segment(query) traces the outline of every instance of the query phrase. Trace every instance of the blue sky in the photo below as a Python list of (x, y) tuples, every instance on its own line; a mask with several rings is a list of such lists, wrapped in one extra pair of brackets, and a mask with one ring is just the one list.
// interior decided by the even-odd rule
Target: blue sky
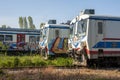
[(6, 24), (8, 26), (14, 27), (18, 28), (19, 26), (18, 22), (19, 16), (27, 17), (30, 16), (33, 18), (34, 23), (38, 29), (41, 22), (46, 22), (50, 19), (56, 19), (58, 23), (67, 22), (65, 21), (70, 20), (72, 19), (79, 14), (80, 11), (84, 9), (89, 9), (91, 8), (96, 10), (96, 14), (103, 15), (109, 15), (116, 16), (120, 16), (120, 0), (0, 0), (0, 26), (4, 24)]

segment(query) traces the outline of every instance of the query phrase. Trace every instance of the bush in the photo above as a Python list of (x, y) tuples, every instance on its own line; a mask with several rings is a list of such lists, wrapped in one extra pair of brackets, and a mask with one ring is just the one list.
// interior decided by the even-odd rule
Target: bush
[(44, 66), (42, 67), (47, 66), (72, 66), (73, 60), (72, 58), (64, 58), (60, 57), (50, 60), (46, 60), (42, 59), (39, 55), (35, 56), (21, 56), (17, 57), (11, 56), (0, 56), (0, 68), (4, 68), (9, 67), (7, 68), (12, 67), (12, 68), (15, 67), (28, 67), (26, 66), (31, 67), (37, 66), (36, 67), (42, 66), (40, 67)]
[(53, 64), (56, 66), (72, 66), (73, 60), (70, 58), (60, 58), (62, 57), (58, 58), (54, 60), (53, 59)]
[(18, 67), (20, 62), (19, 58), (15, 57), (13, 61), (13, 65), (14, 67)]
[(0, 63), (0, 68), (6, 68), (7, 67), (7, 63), (3, 62)]
[(31, 60), (32, 59), (25, 59), (22, 63), (23, 66), (34, 66), (34, 65)]

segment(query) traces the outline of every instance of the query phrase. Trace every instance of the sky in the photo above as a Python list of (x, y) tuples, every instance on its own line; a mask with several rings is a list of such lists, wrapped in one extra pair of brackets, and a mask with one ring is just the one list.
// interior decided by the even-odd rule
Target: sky
[(19, 22), (18, 24), (19, 18), (20, 16), (25, 17), (31, 16), (33, 18), (33, 22), (35, 25), (38, 30), (41, 22), (46, 22), (50, 19), (56, 19), (58, 24), (64, 22), (68, 21), (66, 20), (71, 20), (79, 14), (81, 10), (86, 9), (95, 9), (95, 13), (99, 15), (105, 15), (120, 16), (120, 0), (0, 0), (0, 26), (2, 25), (6, 25), (11, 27), (14, 28), (19, 28)]

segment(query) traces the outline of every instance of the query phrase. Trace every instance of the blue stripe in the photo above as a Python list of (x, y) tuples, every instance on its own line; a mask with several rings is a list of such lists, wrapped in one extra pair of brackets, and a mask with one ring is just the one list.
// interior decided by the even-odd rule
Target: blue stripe
[(65, 29), (69, 29), (69, 27), (59, 26), (48, 26), (48, 28), (54, 28)]
[(48, 44), (48, 50), (52, 50), (51, 49), (56, 39), (52, 39)]
[(39, 34), (35, 33), (37, 34), (33, 33), (26, 33), (14, 32), (15, 33), (9, 32), (0, 32), (0, 34), (21, 34), (32, 35), (41, 35)]
[(97, 44), (92, 47), (94, 48), (120, 48), (120, 42), (98, 42)]
[(97, 16), (99, 17), (94, 16), (90, 16), (89, 19), (98, 20), (103, 20), (116, 21), (120, 21), (120, 18), (116, 18), (106, 17), (101, 17)]

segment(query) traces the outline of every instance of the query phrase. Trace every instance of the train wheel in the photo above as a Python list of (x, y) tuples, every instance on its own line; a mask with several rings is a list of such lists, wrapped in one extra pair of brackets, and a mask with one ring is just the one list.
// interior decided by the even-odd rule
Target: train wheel
[(87, 58), (84, 52), (82, 55), (81, 53), (81, 65), (86, 66), (87, 64)]
[(87, 59), (87, 66), (91, 68), (95, 68), (99, 67), (98, 60), (94, 59)]
[(86, 54), (84, 50), (81, 50), (77, 52), (73, 50), (73, 54), (72, 52), (74, 60), (75, 64), (75, 65), (86, 66), (87, 64), (87, 59)]

